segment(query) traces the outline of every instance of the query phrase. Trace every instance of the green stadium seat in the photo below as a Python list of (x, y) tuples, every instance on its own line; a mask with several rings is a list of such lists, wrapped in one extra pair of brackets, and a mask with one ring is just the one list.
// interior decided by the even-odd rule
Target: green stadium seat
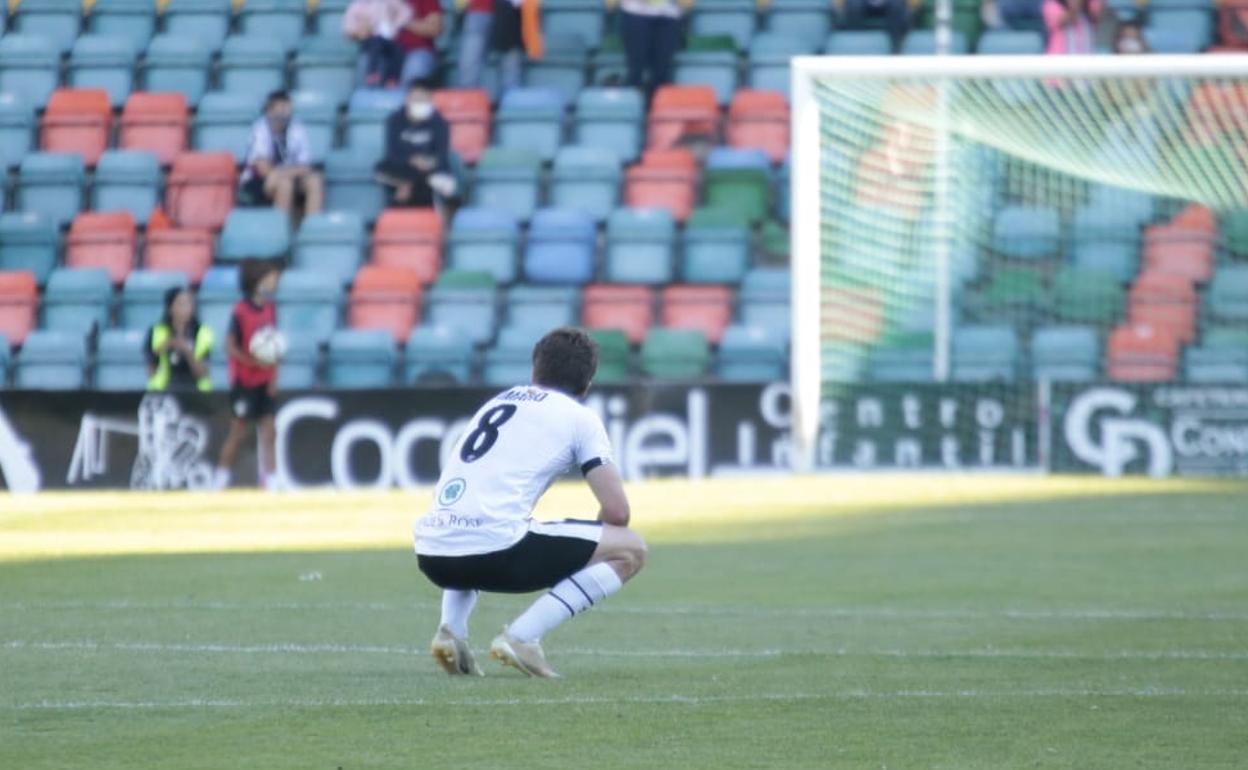
[(1248, 323), (1248, 265), (1226, 265), (1218, 268), (1214, 274), (1209, 290), (1207, 306), (1211, 318), (1218, 322), (1227, 323)]
[(1115, 276), (1103, 272), (1065, 269), (1057, 274), (1054, 281), (1054, 309), (1058, 317), (1067, 322), (1095, 324), (1104, 327), (1112, 326), (1122, 316), (1125, 300), (1125, 289)]
[(704, 198), (706, 206), (731, 211), (742, 220), (754, 223), (764, 218), (768, 212), (770, 201), (769, 181), (767, 172), (758, 169), (738, 168), (707, 169), (704, 176), (705, 191)]
[(641, 367), (644, 374), (657, 379), (693, 379), (702, 377), (707, 373), (711, 360), (711, 350), (706, 338), (699, 330), (652, 328), (646, 336), (641, 348)]
[(627, 335), (620, 329), (587, 329), (588, 335), (599, 345), (599, 362), (594, 381), (601, 384), (618, 384), (628, 382), (631, 376), (631, 347)]

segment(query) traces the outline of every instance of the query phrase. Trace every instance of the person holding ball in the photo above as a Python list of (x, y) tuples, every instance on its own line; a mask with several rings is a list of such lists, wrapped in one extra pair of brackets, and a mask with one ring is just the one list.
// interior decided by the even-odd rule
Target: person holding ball
[(224, 489), (230, 485), (238, 447), (247, 435), (249, 423), (254, 423), (258, 430), (261, 467), (260, 483), (265, 489), (276, 490), (275, 467), (275, 423), (278, 356), (263, 354), (273, 352), (252, 344), (259, 339), (275, 334), (277, 319), (273, 298), (280, 272), (279, 264), (268, 260), (246, 259), (240, 265), (239, 280), (243, 298), (234, 307), (226, 343), (231, 385), (230, 398), (232, 417), (229, 432), (223, 444), (214, 477), (215, 488)]

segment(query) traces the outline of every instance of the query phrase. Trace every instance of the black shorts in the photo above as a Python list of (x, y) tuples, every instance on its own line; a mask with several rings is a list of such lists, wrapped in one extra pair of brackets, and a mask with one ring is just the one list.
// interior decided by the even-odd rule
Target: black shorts
[[(440, 556), (418, 555), (418, 563), (421, 570), (434, 584), (443, 589), (478, 590), (502, 593), (527, 593), (549, 588), (585, 567), (597, 548), (598, 540), (572, 534), (558, 534), (560, 524), (587, 525), (596, 527), (601, 535), (601, 523), (570, 519), (560, 523), (538, 524), (517, 543), (504, 550), (468, 556)], [(543, 528), (552, 534), (542, 533)]]
[(234, 418), (251, 421), (256, 421), (264, 417), (274, 415), (276, 411), (276, 404), (267, 385), (248, 387), (236, 383), (231, 386), (230, 397), (231, 410)]

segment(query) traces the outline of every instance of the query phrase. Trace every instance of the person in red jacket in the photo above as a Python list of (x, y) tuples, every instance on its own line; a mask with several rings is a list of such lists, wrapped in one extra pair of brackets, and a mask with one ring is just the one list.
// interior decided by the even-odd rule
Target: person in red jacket
[(252, 337), (261, 329), (276, 325), (276, 310), (273, 300), (280, 269), (275, 262), (249, 258), (241, 264), (239, 278), (243, 298), (234, 307), (226, 342), (231, 386), (230, 401), (233, 416), (229, 433), (222, 447), (214, 478), (215, 486), (221, 488), (229, 487), (238, 448), (247, 435), (249, 423), (255, 423), (258, 431), (261, 457), (261, 486), (274, 489), (275, 449), (275, 401), (278, 367), (258, 360), (249, 353)]

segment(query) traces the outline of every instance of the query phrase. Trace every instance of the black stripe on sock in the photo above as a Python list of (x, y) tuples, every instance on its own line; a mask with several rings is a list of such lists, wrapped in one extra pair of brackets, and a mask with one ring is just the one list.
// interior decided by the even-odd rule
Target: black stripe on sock
[(594, 606), (595, 602), (585, 590), (579, 584), (574, 578), (570, 577), (567, 579), (584, 595), (586, 599), (589, 603), (591, 607)]
[(560, 597), (552, 590), (548, 594), (553, 597), (566, 607), (565, 608), (569, 611), (571, 617), (575, 617), (576, 613), (570, 605), (564, 600)]

